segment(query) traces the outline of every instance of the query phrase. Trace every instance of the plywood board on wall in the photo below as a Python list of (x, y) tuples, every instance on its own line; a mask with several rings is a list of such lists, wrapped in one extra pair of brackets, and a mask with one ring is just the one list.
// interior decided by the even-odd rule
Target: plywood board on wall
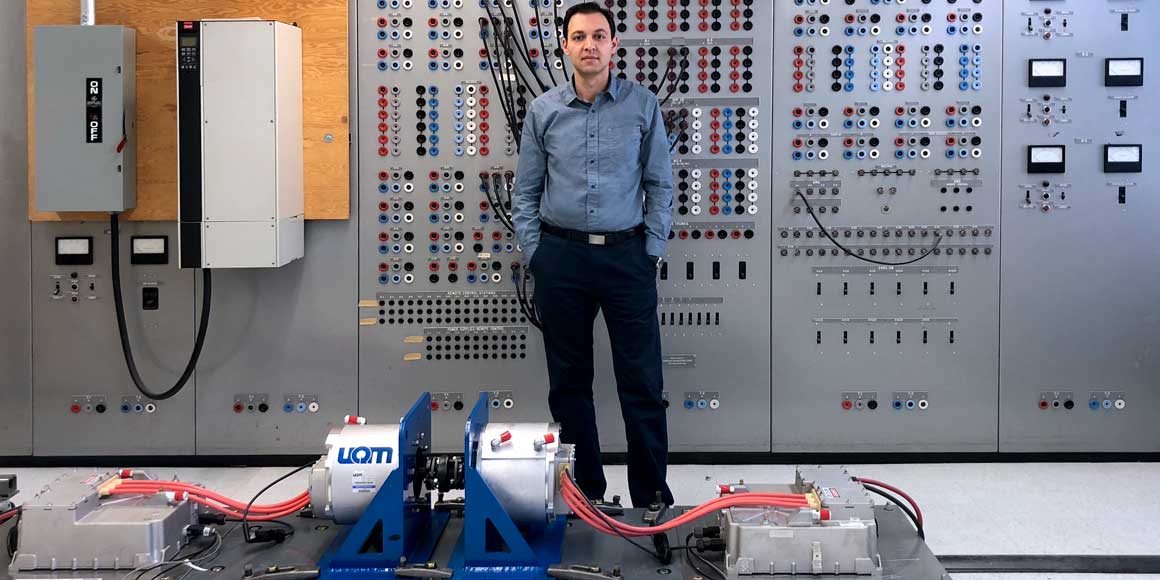
[[(137, 33), (137, 208), (124, 216), (131, 220), (177, 220), (177, 185), (175, 23), (179, 20), (190, 20), (255, 17), (297, 24), (302, 29), (305, 202), (306, 219), (347, 219), (349, 215), (349, 170), (348, 23), (347, 0), (182, 0), (98, 0), (97, 5), (97, 24), (118, 24), (134, 28)], [(105, 218), (104, 214), (57, 213), (35, 211), (34, 144), (33, 27), (43, 25), (71, 25), (79, 23), (79, 0), (27, 0), (29, 114), (29, 218), (34, 221), (54, 221)]]

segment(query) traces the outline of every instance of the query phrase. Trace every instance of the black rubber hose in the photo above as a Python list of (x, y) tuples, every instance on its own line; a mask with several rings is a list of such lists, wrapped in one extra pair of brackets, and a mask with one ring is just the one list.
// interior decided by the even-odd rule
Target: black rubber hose
[(120, 340), (127, 369), (136, 387), (141, 394), (151, 400), (165, 400), (176, 396), (184, 387), (192, 376), (200, 357), (209, 323), (212, 289), (211, 269), (203, 269), (203, 290), (201, 315), (194, 347), (184, 371), (178, 381), (173, 386), (161, 393), (152, 392), (145, 384), (140, 375), (135, 362), (127, 329), (122, 294), (120, 268), (120, 239), (118, 215), (114, 212), (110, 217), (111, 243), (111, 262), (113, 294)]

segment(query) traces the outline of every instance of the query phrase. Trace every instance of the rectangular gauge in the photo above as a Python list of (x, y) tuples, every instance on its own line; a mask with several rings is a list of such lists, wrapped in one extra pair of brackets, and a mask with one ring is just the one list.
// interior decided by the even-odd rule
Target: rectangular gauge
[(168, 236), (131, 236), (131, 263), (135, 265), (163, 265), (168, 263)]
[(1028, 146), (1027, 161), (1027, 173), (1032, 174), (1058, 174), (1066, 172), (1066, 147), (1059, 145), (1045, 145), (1039, 146), (1034, 145)]
[(1104, 173), (1142, 173), (1142, 145), (1136, 144), (1105, 144), (1104, 149)]
[(93, 265), (92, 236), (88, 237), (57, 237), (55, 240), (56, 245), (55, 252), (55, 261), (56, 265)]
[(1126, 87), (1138, 87), (1143, 86), (1143, 76), (1144, 58), (1107, 58), (1105, 62), (1105, 86)]
[(1067, 83), (1067, 59), (1030, 59), (1028, 67), (1028, 86), (1034, 88), (1048, 88), (1065, 87)]

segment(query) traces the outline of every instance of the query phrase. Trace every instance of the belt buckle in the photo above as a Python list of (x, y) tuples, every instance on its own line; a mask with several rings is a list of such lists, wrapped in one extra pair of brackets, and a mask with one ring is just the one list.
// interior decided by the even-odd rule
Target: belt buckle
[(597, 234), (588, 234), (588, 243), (592, 245), (606, 245), (606, 236)]

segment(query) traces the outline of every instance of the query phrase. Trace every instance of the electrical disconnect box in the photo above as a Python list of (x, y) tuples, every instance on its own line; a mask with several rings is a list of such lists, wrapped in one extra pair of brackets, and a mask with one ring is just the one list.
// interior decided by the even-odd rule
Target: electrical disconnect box
[(303, 177), (301, 29), (279, 22), (258, 20), (178, 21), (177, 25), (178, 126), (179, 156), (179, 263), (182, 268), (264, 268), (281, 266), (303, 256), (304, 216)]
[(120, 212), (136, 207), (135, 107), (135, 30), (122, 26), (41, 26), (34, 29), (34, 100), (36, 209), (43, 211), (85, 211)]

